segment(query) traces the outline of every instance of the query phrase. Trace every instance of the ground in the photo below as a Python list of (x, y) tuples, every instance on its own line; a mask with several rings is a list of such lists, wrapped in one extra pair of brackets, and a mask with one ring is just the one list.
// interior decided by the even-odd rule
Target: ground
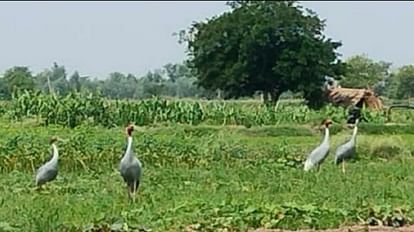
[[(342, 227), (337, 229), (319, 230), (313, 230), (309, 229), (305, 230), (295, 230), (295, 232), (413, 232), (414, 230), (414, 226), (399, 227), (399, 228), (375, 226), (350, 226), (348, 227)], [(248, 232), (293, 232), (290, 230), (279, 230), (261, 229), (257, 229), (255, 230), (251, 230)]]

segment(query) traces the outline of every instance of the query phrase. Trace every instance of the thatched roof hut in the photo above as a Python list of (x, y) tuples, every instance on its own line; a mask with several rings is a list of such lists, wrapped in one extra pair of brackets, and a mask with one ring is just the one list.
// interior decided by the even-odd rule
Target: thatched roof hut
[(353, 105), (356, 105), (362, 101), (362, 104), (369, 108), (377, 110), (381, 110), (383, 108), (383, 104), (380, 98), (376, 96), (372, 90), (366, 89), (360, 89), (342, 88), (338, 87), (340, 88), (336, 88), (328, 90), (328, 97), (330, 101), (334, 104), (339, 105), (346, 107)]
[(383, 107), (383, 102), (372, 90), (368, 89), (359, 89), (345, 88), (341, 88), (333, 78), (327, 77), (326, 80), (325, 87), (328, 97), (329, 101), (336, 105), (339, 105), (344, 107), (348, 107), (352, 105), (364, 105), (369, 108), (376, 110), (381, 110)]

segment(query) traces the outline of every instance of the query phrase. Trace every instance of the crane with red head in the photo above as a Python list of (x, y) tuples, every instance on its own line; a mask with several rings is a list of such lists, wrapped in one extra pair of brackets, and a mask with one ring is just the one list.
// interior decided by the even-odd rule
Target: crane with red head
[(319, 172), (319, 170), (321, 163), (325, 160), (329, 153), (330, 148), (329, 139), (329, 127), (333, 122), (329, 119), (325, 119), (322, 123), (325, 129), (325, 134), (322, 143), (311, 152), (308, 156), (305, 162), (304, 167), (304, 171), (308, 171), (316, 166)]
[(135, 126), (132, 124), (130, 122), (126, 128), (127, 142), (127, 147), (124, 155), (120, 162), (119, 170), (121, 175), (123, 179), (127, 185), (128, 193), (129, 198), (135, 201), (135, 195), (139, 188), (142, 174), (142, 165), (139, 159), (135, 155), (133, 151), (132, 140), (132, 134), (134, 130)]
[(64, 140), (56, 136), (52, 136), (50, 140), (50, 144), (52, 149), (52, 157), (49, 161), (44, 164), (37, 170), (35, 178), (35, 182), (36, 186), (40, 188), (45, 184), (54, 180), (55, 180), (58, 174), (58, 164), (59, 154), (58, 149), (56, 143), (59, 141), (64, 141)]

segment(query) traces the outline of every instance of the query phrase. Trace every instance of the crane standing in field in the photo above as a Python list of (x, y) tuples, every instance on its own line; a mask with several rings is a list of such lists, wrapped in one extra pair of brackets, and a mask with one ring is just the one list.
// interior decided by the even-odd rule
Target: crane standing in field
[(134, 125), (130, 124), (126, 127), (127, 139), (127, 146), (125, 154), (121, 160), (119, 169), (120, 173), (127, 185), (129, 199), (130, 198), (134, 203), (135, 199), (135, 194), (139, 188), (142, 171), (142, 165), (140, 161), (135, 157), (132, 147), (132, 133), (134, 129)]
[(36, 173), (36, 177), (35, 180), (36, 184), (39, 188), (46, 183), (52, 181), (57, 177), (58, 171), (58, 160), (59, 156), (58, 149), (56, 145), (57, 140), (58, 141), (62, 141), (61, 139), (55, 136), (53, 136), (50, 140), (52, 151), (53, 156), (52, 156), (51, 160), (50, 160), (39, 168)]
[(358, 131), (357, 125), (360, 119), (356, 119), (354, 126), (353, 133), (351, 139), (347, 142), (337, 147), (334, 160), (335, 164), (339, 164), (342, 163), (342, 172), (345, 173), (345, 162), (346, 160), (354, 158), (356, 153), (356, 141), (357, 129)]
[(324, 161), (327, 156), (329, 152), (330, 147), (329, 142), (329, 127), (332, 123), (333, 122), (329, 119), (325, 119), (322, 123), (323, 124), (325, 129), (325, 133), (324, 138), (321, 144), (312, 151), (308, 156), (305, 162), (304, 167), (304, 171), (308, 171), (316, 166), (317, 166), (317, 170), (319, 171), (321, 163)]

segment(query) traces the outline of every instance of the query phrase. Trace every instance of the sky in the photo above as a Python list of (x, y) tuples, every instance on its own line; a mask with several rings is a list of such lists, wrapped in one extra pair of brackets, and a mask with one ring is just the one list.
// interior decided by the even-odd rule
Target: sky
[[(186, 57), (185, 45), (180, 45), (172, 34), (190, 26), (192, 22), (206, 19), (229, 10), (224, 1), (170, 2), (131, 1), (121, 2), (74, 2), (36, 2), (0, 2), (0, 76), (6, 69), (16, 66), (28, 66), (34, 74), (51, 67), (55, 61), (60, 65), (64, 65), (69, 76), (76, 70), (82, 75), (101, 78), (105, 78), (114, 71), (142, 76), (147, 72), (159, 68), (168, 63), (182, 62)], [(414, 64), (414, 32), (412, 24), (414, 20), (414, 2), (407, 1), (377, 2), (371, 1), (367, 2), (351, 1), (336, 2), (306, 1), (302, 5), (313, 10), (323, 19), (327, 20), (326, 35), (336, 40), (342, 41), (343, 45), (339, 50), (344, 59), (357, 54), (367, 54), (371, 59), (391, 62), (396, 66)]]

